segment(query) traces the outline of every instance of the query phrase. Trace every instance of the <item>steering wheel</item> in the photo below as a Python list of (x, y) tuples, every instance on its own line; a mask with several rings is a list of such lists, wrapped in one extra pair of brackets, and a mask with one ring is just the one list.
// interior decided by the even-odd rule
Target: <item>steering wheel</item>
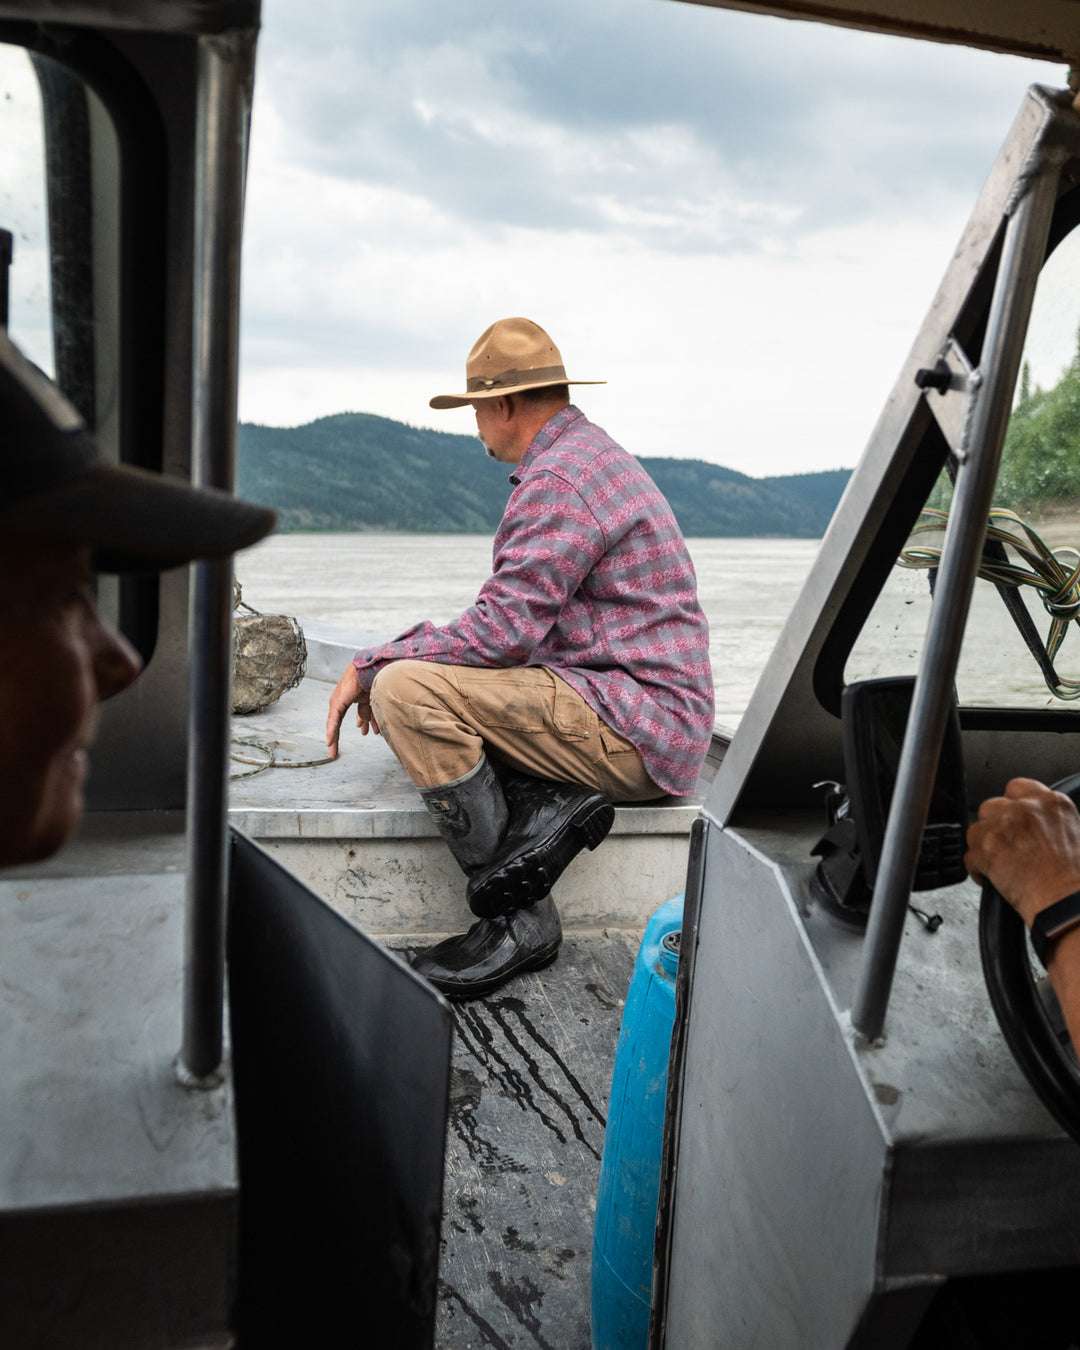
[[(979, 922), (980, 954), (989, 997), (1004, 1038), (1038, 1097), (1060, 1124), (1075, 1139), (1080, 1143), (1080, 1061), (1071, 1043), (1053, 989), (1029, 950), (1025, 923), (988, 881), (983, 886)], [(1080, 774), (1074, 774), (1053, 786), (1080, 806)]]

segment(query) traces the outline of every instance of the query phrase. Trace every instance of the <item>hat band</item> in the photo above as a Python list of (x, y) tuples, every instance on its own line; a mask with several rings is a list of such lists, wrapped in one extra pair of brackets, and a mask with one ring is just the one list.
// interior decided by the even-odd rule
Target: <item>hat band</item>
[(567, 381), (564, 365), (558, 365), (542, 368), (533, 368), (525, 370), (514, 369), (502, 372), (494, 377), (471, 376), (467, 378), (466, 389), (468, 393), (525, 385), (539, 384), (547, 382), (560, 383)]

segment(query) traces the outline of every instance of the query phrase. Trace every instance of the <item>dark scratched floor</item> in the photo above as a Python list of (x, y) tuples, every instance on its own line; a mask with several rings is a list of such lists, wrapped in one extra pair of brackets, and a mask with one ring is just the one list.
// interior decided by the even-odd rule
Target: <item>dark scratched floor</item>
[(474, 1347), (588, 1350), (591, 1245), (597, 1181), (619, 1024), (641, 933), (612, 932), (605, 936), (567, 937), (555, 966), (512, 982), (487, 1000), (457, 1006), (443, 1217), (437, 1350), (465, 1350)]

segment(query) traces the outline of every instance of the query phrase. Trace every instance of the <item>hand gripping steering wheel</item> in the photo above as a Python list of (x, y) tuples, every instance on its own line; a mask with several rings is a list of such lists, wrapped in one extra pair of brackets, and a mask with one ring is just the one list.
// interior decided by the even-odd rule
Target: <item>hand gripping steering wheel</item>
[[(1036, 974), (1023, 920), (988, 881), (983, 886), (979, 925), (981, 961), (990, 1000), (1005, 1040), (1038, 1097), (1067, 1132), (1080, 1143), (1080, 1065), (1068, 1035), (1053, 990), (1041, 970)], [(1074, 774), (1053, 786), (1080, 806), (1080, 774)]]

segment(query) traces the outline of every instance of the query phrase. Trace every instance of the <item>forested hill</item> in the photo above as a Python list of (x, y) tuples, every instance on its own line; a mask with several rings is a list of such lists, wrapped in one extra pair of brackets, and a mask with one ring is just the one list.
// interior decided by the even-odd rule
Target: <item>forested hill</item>
[(1049, 390), (1031, 386), (1030, 367), (1026, 361), (1023, 365), (1018, 399), (1011, 416), (1003, 453), (995, 502), (1018, 509), (1058, 502), (1076, 503), (1080, 494), (1080, 340), (1078, 336), (1078, 345), (1072, 361), (1064, 370), (1058, 383)]
[[(238, 454), (238, 485), (240, 494), (279, 509), (281, 531), (374, 530), (487, 534), (496, 528), (509, 493), (508, 467), (486, 458), (474, 437), (420, 429), (370, 414), (342, 413), (292, 429), (240, 424)], [(642, 457), (641, 462), (670, 503), (685, 535), (693, 537), (785, 536), (815, 538), (822, 535), (850, 475), (848, 470), (774, 478), (756, 479), (700, 460)]]

